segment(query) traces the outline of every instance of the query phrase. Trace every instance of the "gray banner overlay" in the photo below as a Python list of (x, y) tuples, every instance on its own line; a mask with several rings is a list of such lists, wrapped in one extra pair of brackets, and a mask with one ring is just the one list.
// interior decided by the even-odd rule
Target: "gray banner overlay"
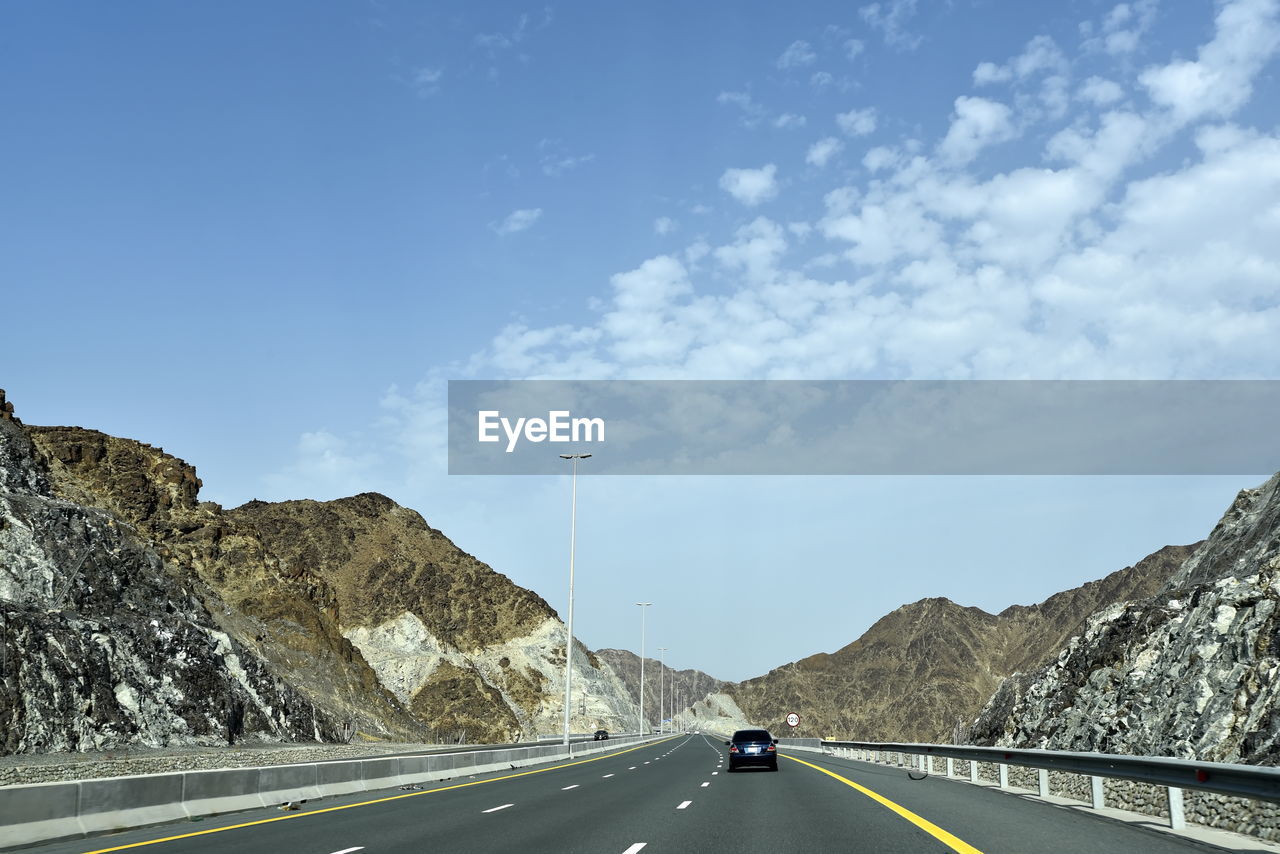
[(580, 474), (821, 475), (1268, 475), (1280, 469), (1280, 381), (449, 381), (449, 474), (566, 474), (570, 465), (560, 454), (593, 454), (577, 467)]

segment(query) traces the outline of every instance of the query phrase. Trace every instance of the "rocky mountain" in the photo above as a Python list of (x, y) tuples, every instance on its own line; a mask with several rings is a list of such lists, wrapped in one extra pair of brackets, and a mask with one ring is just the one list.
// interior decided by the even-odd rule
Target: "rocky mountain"
[[(682, 710), (721, 690), (726, 683), (696, 669), (676, 670), (665, 666), (659, 661), (645, 657), (644, 684), (646, 721), (655, 726), (659, 716), (659, 701), (665, 698), (669, 715), (675, 707), (672, 703), (672, 695), (683, 704), (676, 710)], [(640, 656), (627, 650), (603, 649), (595, 652), (621, 679), (632, 702), (638, 705), (640, 701)], [(660, 671), (663, 675), (665, 688), (660, 690), (658, 678)]]
[(1103, 605), (1150, 596), (1182, 566), (1194, 546), (1169, 546), (1102, 579), (1053, 596), (1038, 605), (1010, 607), (994, 615), (977, 608), (961, 606), (945, 598), (931, 598), (908, 604), (883, 617), (858, 639), (834, 653), (821, 653), (776, 669), (763, 676), (728, 686), (725, 691), (750, 721), (783, 731), (787, 713), (796, 711), (803, 720), (795, 735), (894, 741), (951, 741), (962, 723), (970, 722), (1007, 675), (1036, 666), (1054, 655), (1081, 626), (1086, 617)]
[[(153, 570), (194, 597), (187, 619), (208, 622), (239, 654), (326, 723), (323, 738), (345, 731), (401, 740), (509, 741), (560, 730), (566, 630), (548, 603), (461, 550), (414, 512), (372, 492), (336, 501), (252, 502), (232, 510), (199, 500), (197, 470), (159, 448), (77, 427), (29, 427), (10, 419), (0, 447), (0, 494), (11, 503), (32, 494), (64, 510), (107, 522), (142, 551)], [(619, 677), (578, 643), (575, 652), (574, 730), (623, 729), (636, 714)], [(0, 595), (6, 607), (40, 607), (36, 576), (14, 572), (23, 543), (0, 538)], [(106, 742), (162, 743), (183, 737), (135, 720), (137, 732), (127, 737), (103, 731), (102, 709), (91, 703), (78, 726)], [(135, 607), (148, 618), (164, 611), (172, 597), (138, 587)], [(56, 578), (65, 573), (68, 553), (47, 553), (43, 573)], [(137, 568), (117, 565), (114, 552), (99, 550), (103, 568), (129, 580)], [(304, 732), (277, 728), (274, 738), (314, 737), (315, 726)], [(29, 686), (12, 691), (11, 708), (30, 702)], [(52, 520), (33, 519), (25, 528), (42, 538)], [(10, 749), (63, 749), (60, 743), (24, 742)], [(71, 673), (88, 664), (75, 658), (66, 665)], [(5, 650), (19, 656), (24, 647), (16, 642)]]
[(1155, 595), (1137, 602), (1115, 604), (1097, 611), (1052, 661), (1042, 667), (1008, 678), (982, 711), (972, 731), (976, 743), (1168, 756), (1273, 765), (1280, 762), (1280, 475), (1276, 475), (1259, 488), (1242, 491), (1207, 540)]
[(122, 744), (227, 743), (238, 737), (269, 740), (338, 739), (342, 723), (280, 679), (260, 657), (221, 628), (212, 613), (223, 606), (211, 592), (169, 567), (147, 537), (109, 512), (57, 498), (37, 452), (9, 404), (0, 414), (0, 653), (0, 753), (107, 748)]

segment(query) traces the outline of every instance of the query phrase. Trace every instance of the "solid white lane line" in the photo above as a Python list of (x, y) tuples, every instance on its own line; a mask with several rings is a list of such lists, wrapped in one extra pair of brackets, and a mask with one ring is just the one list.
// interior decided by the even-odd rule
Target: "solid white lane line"
[(603, 775), (602, 779), (603, 778), (606, 779), (611, 777), (615, 774), (611, 773), (609, 774)]
[(682, 810), (686, 808), (691, 804), (691, 800), (687, 800), (680, 803), (676, 808), (677, 809)]
[(491, 813), (508, 808), (515, 804), (508, 803), (489, 809), (482, 811), (484, 813)]
[(579, 787), (579, 784), (573, 784), (573, 785), (562, 787), (561, 791), (565, 791), (577, 788)]
[(703, 782), (701, 785), (701, 787), (708, 787), (710, 784), (708, 780), (707, 782)]
[(647, 843), (640, 842), (642, 843), (635, 843), (623, 852), (623, 854), (636, 854), (644, 848), (646, 847)]
[(358, 846), (356, 847), (352, 847), (335, 852), (332, 852), (332, 854), (351, 854), (358, 851), (364, 850), (364, 846)]

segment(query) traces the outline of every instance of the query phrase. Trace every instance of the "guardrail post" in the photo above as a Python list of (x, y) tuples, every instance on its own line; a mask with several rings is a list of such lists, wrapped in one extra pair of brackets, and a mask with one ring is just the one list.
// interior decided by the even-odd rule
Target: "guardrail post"
[(1097, 809), (1102, 808), (1105, 804), (1103, 777), (1097, 776), (1091, 776), (1091, 794), (1092, 808)]
[(1183, 798), (1183, 789), (1176, 787), (1167, 787), (1169, 822), (1170, 828), (1176, 830), (1185, 829), (1186, 825)]
[(1000, 763), (998, 767), (999, 769), (999, 787), (1002, 789), (1008, 789), (1008, 765), (1004, 763)]
[(946, 760), (946, 776), (949, 778), (954, 776), (954, 759), (949, 756)]
[(974, 760), (969, 760), (969, 772), (970, 782), (974, 783), (978, 783), (978, 763)]
[(1039, 797), (1043, 798), (1048, 796), (1050, 792), (1049, 785), (1049, 773), (1047, 769), (1042, 768), (1038, 770), (1038, 793)]

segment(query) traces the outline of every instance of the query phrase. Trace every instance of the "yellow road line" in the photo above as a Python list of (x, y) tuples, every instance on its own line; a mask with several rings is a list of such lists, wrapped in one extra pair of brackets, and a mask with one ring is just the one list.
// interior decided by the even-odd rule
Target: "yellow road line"
[(366, 801), (246, 822), (238, 824), (187, 833), (85, 852), (85, 854), (101, 854), (168, 842), (248, 827), (295, 819), (418, 796), (517, 778), (575, 766), (614, 757), (637, 750), (648, 748), (681, 737), (674, 736), (663, 741), (647, 743), (613, 753), (569, 763), (482, 780), (474, 781)]
[(785, 754), (779, 754), (786, 758), (821, 772), (849, 786), (889, 809), (929, 834), (960, 854), (982, 854), (982, 852), (957, 837), (902, 806), (863, 786), (825, 768)]

